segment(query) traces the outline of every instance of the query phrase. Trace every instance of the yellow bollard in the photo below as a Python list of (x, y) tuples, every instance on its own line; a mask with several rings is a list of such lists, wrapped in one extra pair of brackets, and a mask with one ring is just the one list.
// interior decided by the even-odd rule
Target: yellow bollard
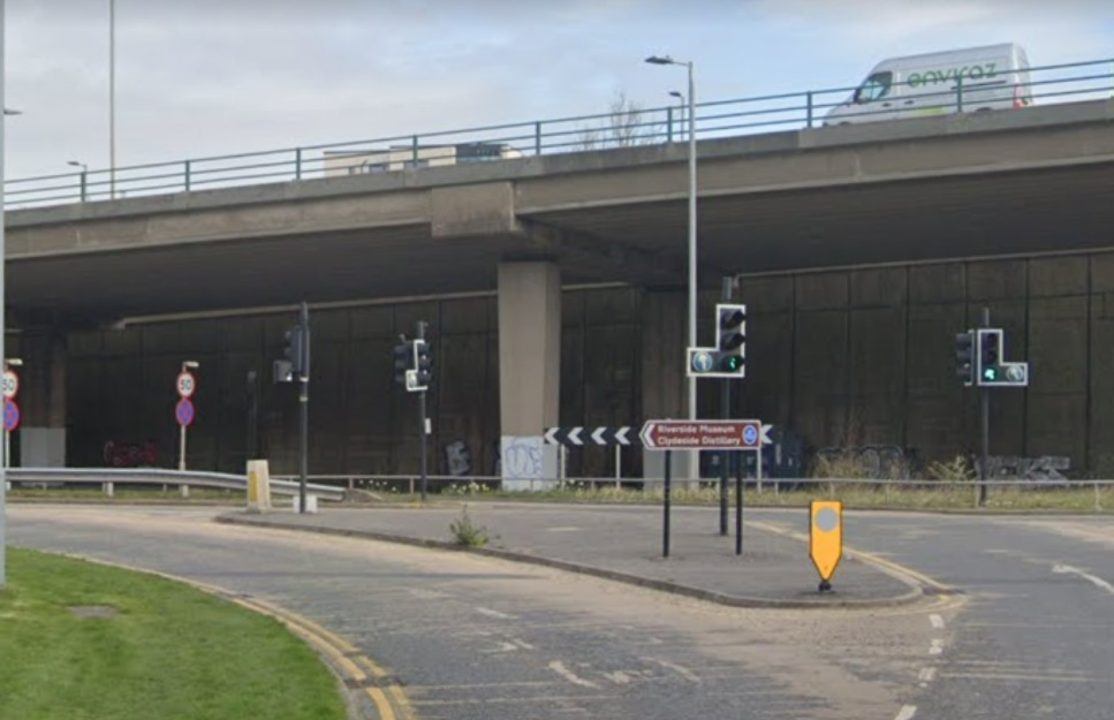
[(249, 460), (247, 467), (247, 512), (262, 512), (271, 509), (271, 497), (269, 481), (269, 465), (267, 460)]
[(843, 502), (814, 500), (810, 505), (810, 531), (809, 535), (810, 557), (821, 578), (819, 589), (822, 592), (831, 590), (831, 580), (842, 557), (843, 521)]

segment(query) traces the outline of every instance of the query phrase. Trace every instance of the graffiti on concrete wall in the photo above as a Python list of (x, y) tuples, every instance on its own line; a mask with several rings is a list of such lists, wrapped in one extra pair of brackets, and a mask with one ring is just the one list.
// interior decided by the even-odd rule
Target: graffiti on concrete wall
[(987, 463), (990, 477), (995, 478), (1002, 478), (1032, 480), (1066, 480), (1065, 476), (1060, 472), (1070, 470), (1070, 458), (1065, 456), (1042, 456), (1033, 458), (1014, 456), (990, 456)]

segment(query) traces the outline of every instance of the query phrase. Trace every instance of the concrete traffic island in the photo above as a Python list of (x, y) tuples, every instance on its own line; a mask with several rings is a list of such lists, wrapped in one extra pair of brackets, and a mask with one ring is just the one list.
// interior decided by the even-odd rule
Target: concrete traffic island
[[(804, 608), (879, 607), (914, 602), (935, 591), (913, 573), (885, 561), (845, 554), (833, 582), (833, 593), (817, 593), (818, 577), (809, 559), (806, 541), (763, 523), (745, 524), (743, 557), (734, 556), (734, 538), (719, 536), (716, 511), (706, 508), (674, 508), (671, 557), (664, 559), (660, 556), (661, 514), (655, 507), (536, 505), (474, 501), (466, 506), (473, 524), (485, 529), (491, 541), (484, 547), (460, 546), (450, 531), (450, 525), (461, 518), (465, 503), (438, 503), (421, 508), (335, 508), (311, 516), (279, 511), (265, 514), (229, 513), (216, 518), (219, 522), (331, 534), (476, 553), (519, 562), (538, 564), (738, 607)], [(800, 532), (807, 533), (808, 515), (801, 511)]]

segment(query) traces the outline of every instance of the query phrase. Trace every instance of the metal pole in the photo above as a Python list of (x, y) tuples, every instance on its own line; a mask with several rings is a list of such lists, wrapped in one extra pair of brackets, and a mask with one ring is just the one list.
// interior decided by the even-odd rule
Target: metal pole
[(115, 199), (116, 165), (116, 141), (115, 118), (115, 0), (109, 0), (110, 27), (109, 44), (110, 63), (109, 74), (110, 116), (109, 130), (110, 138), (110, 199)]
[[(729, 455), (728, 451), (721, 451), (720, 456), (720, 535), (725, 537), (728, 533), (728, 504), (729, 484), (728, 461)], [(721, 418), (725, 420), (730, 418), (731, 379), (721, 379)], [(732, 298), (733, 281), (732, 277), (724, 277), (722, 281), (722, 299), (726, 302), (730, 302)], [(715, 321), (719, 323), (719, 317)]]
[(614, 483), (617, 490), (621, 488), (621, 462), (622, 458), (621, 453), (622, 447), (617, 443), (614, 448), (614, 459), (615, 467), (614, 474), (616, 482)]
[[(421, 501), (426, 503), (427, 497), (427, 403), (427, 392), (422, 390), (419, 394), (419, 405), (420, 409), (419, 426), (420, 462), (420, 483)], [(426, 322), (418, 321), (417, 325), (416, 338), (420, 340), (425, 340)]]
[[(4, 127), (6, 120), (3, 111), (5, 93), (4, 58), (5, 4), (4, 0), (0, 0), (0, 359), (5, 358), (5, 291), (4, 287), (6, 259), (3, 191), (4, 171)], [(0, 462), (0, 590), (6, 585), (6, 474), (7, 452), (4, 451), (3, 462)]]
[(672, 451), (666, 449), (665, 454), (665, 463), (663, 489), (663, 557), (668, 557), (670, 548), (670, 515)]
[(179, 451), (178, 471), (186, 471), (187, 430), (185, 424), (180, 424)]
[(87, 199), (87, 171), (83, 170), (80, 176), (80, 201), (84, 203)]
[(745, 485), (743, 481), (744, 466), (742, 453), (736, 453), (735, 456), (737, 461), (736, 474), (736, 502), (735, 533), (736, 537), (735, 542), (735, 551), (736, 555), (741, 555), (743, 548), (743, 527), (742, 522)]
[[(697, 312), (697, 169), (695, 115), (694, 63), (690, 61), (686, 63), (688, 72), (689, 186), (688, 252), (689, 297), (688, 301), (689, 347), (695, 347), (697, 343), (696, 316)], [(694, 421), (697, 417), (697, 389), (695, 377), (688, 377), (688, 418)], [(690, 451), (690, 477), (699, 478), (699, 451)]]
[[(977, 498), (977, 503), (980, 508), (985, 505), (987, 497), (987, 487), (986, 482), (989, 478), (989, 469), (988, 465), (989, 447), (990, 416), (989, 412), (990, 400), (989, 387), (983, 385), (980, 389), (981, 411), (981, 459), (979, 475), (980, 479)], [(983, 307), (982, 312), (981, 327), (990, 327), (990, 312), (988, 307)], [(976, 347), (975, 352), (981, 353), (981, 347)]]
[(308, 446), (309, 412), (310, 350), (310, 336), (308, 303), (302, 301), (300, 311), (300, 322), (302, 329), (302, 371), (299, 376), (300, 392), (299, 396), (300, 412), (300, 461), (299, 484), (299, 513), (306, 513), (306, 492), (308, 473)]

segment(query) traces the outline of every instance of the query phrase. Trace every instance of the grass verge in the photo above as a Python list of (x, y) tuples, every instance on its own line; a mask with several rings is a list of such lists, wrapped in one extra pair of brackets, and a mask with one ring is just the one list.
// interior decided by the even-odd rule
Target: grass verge
[[(148, 575), (22, 549), (8, 549), (8, 586), (0, 592), (0, 717), (72, 720), (131, 720), (138, 718), (213, 720), (264, 718), (271, 720), (343, 719), (346, 715), (336, 680), (311, 650), (276, 621), (178, 583)], [(101, 606), (116, 611), (112, 617), (81, 618), (69, 609), (78, 606)]]
[(114, 497), (110, 498), (100, 488), (84, 487), (43, 488), (31, 487), (16, 487), (8, 492), (8, 498), (17, 501), (63, 501), (109, 503), (115, 502), (124, 503), (181, 504), (199, 503), (222, 504), (243, 504), (245, 500), (245, 491), (191, 487), (189, 498), (182, 498), (179, 489), (174, 485), (164, 492), (159, 488), (118, 486), (114, 490)]
[[(813, 499), (839, 499), (850, 509), (972, 510), (976, 510), (973, 487), (933, 486), (933, 481), (927, 481), (915, 488), (889, 488), (851, 484), (814, 484), (805, 489), (775, 491), (772, 482), (761, 493), (749, 488), (744, 495), (744, 504), (755, 507), (805, 507)], [(991, 512), (1035, 511), (1114, 514), (1114, 487), (1099, 487), (1097, 498), (1093, 488), (1047, 489), (990, 488), (986, 506), (980, 511)], [(663, 493), (657, 489), (644, 491), (635, 489), (607, 487), (597, 489), (567, 486), (562, 488), (536, 492), (512, 492), (484, 489), (468, 491), (463, 489), (451, 490), (432, 496), (441, 500), (492, 501), (513, 501), (539, 503), (627, 504), (661, 503)], [(681, 487), (672, 490), (671, 501), (678, 505), (713, 506), (719, 503), (718, 490), (710, 486), (692, 490)], [(408, 494), (381, 493), (386, 502), (414, 502), (417, 498)], [(734, 503), (734, 491), (729, 502)]]

